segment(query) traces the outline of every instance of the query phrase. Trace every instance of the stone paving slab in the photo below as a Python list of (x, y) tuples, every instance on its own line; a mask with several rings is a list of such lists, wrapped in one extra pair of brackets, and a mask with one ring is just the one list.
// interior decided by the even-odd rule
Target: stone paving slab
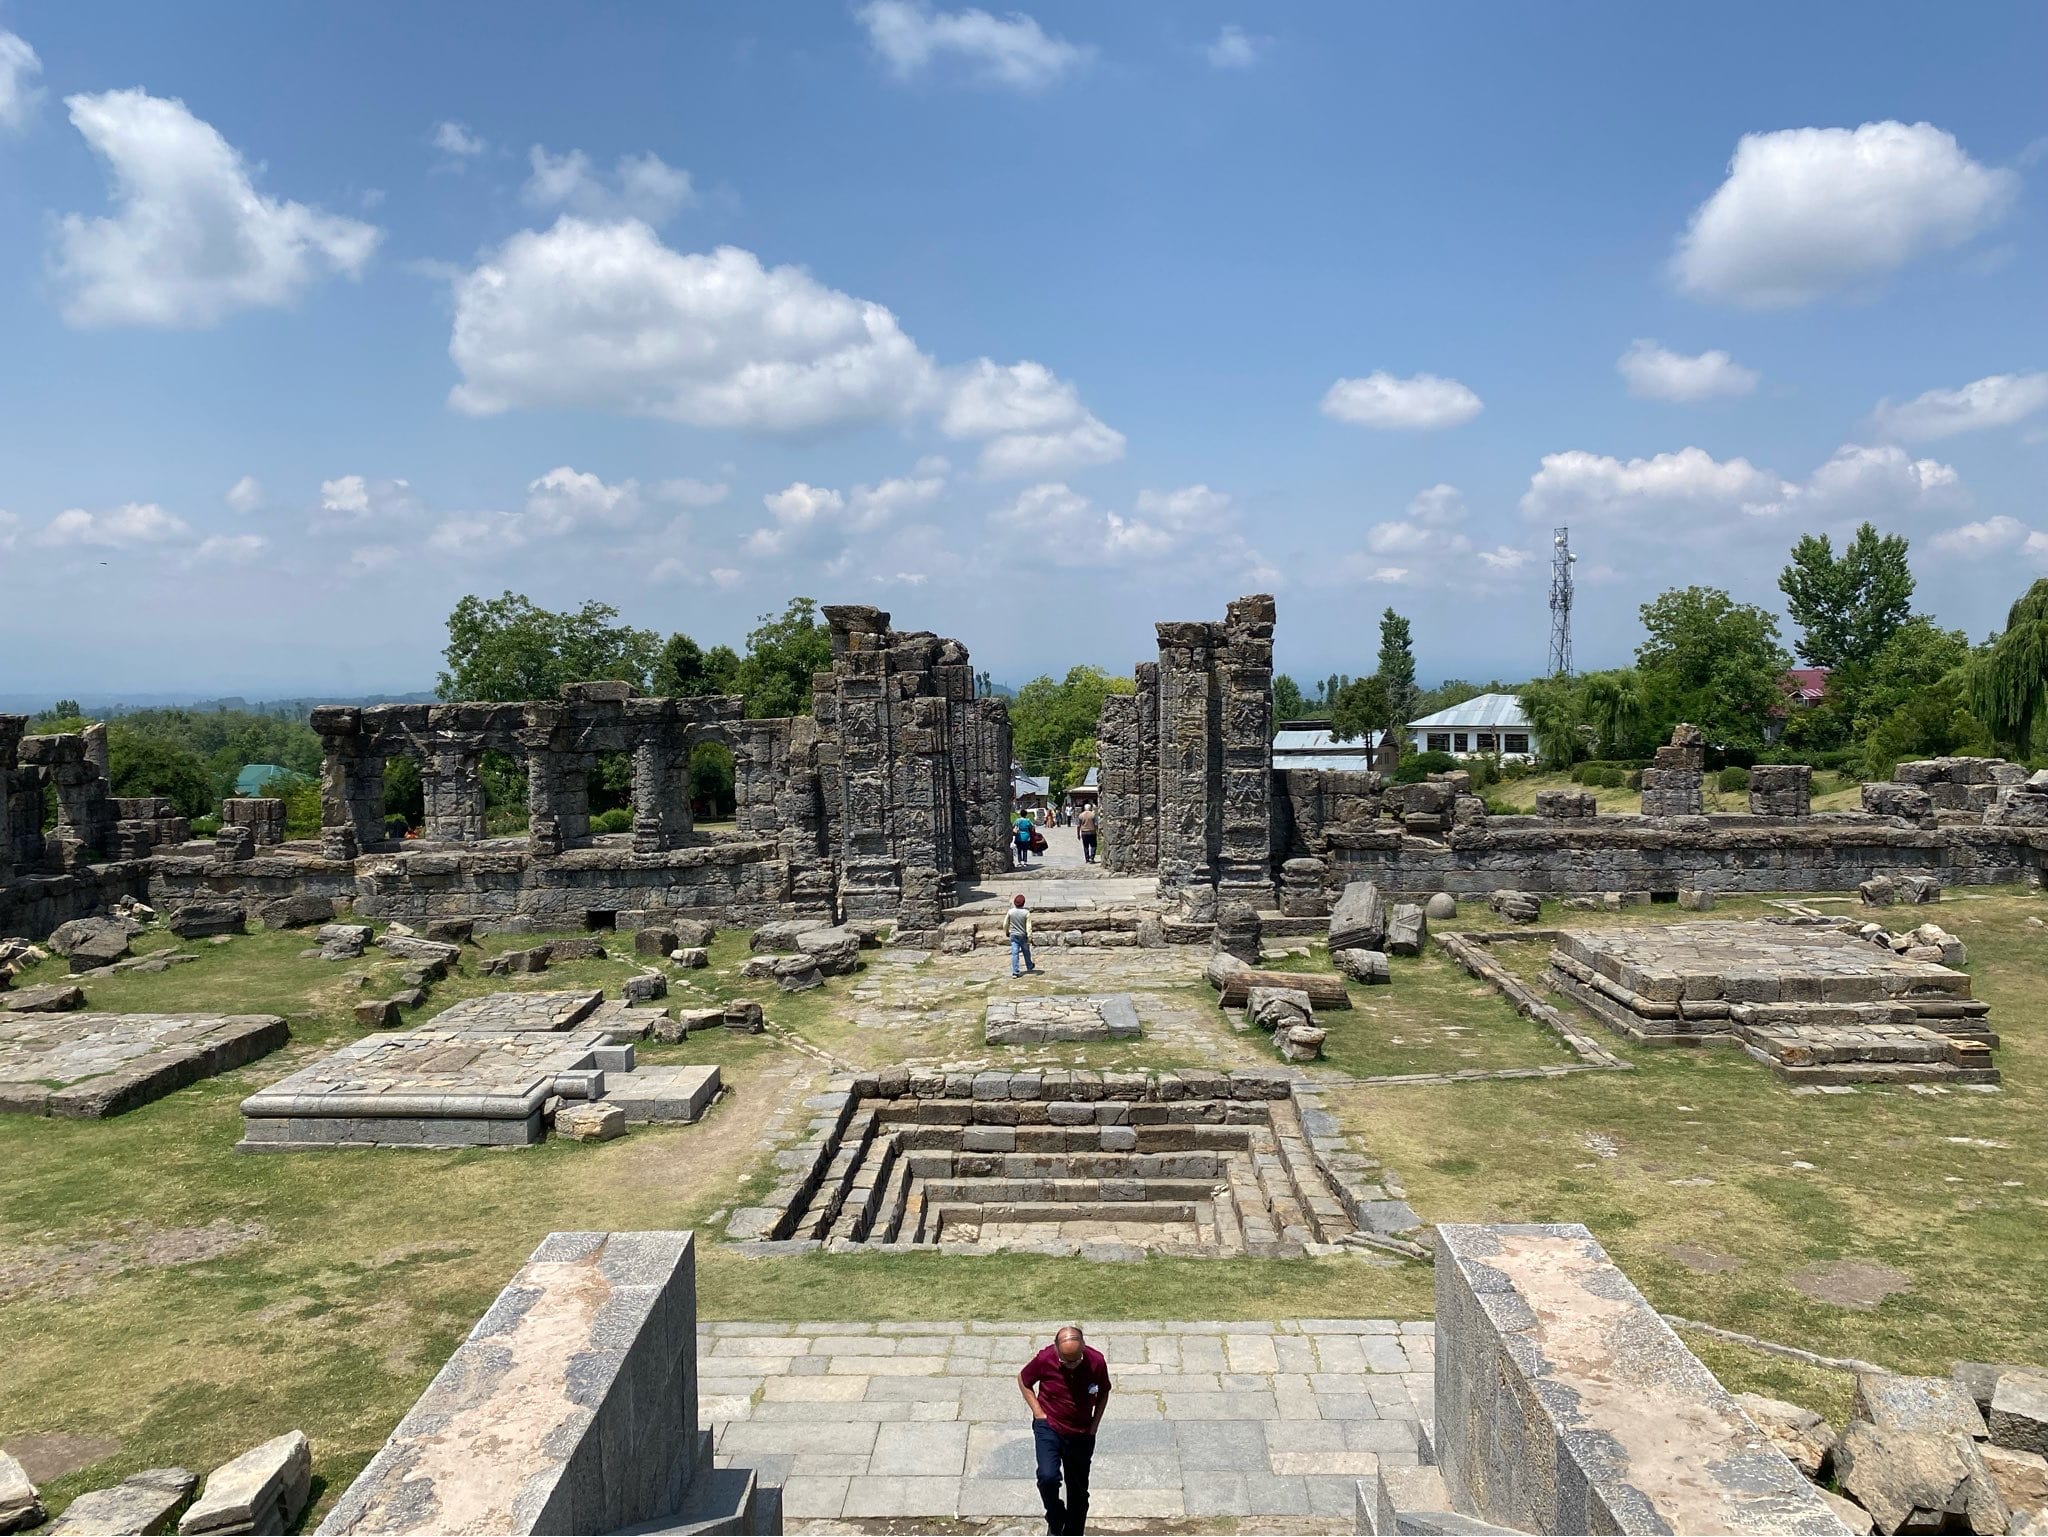
[[(1435, 1338), (1427, 1321), (1324, 1319), (1081, 1322), (1091, 1344), (1105, 1352), (1115, 1387), (1094, 1462), (1091, 1522), (1244, 1519), (1291, 1531), (1350, 1531), (1356, 1484), (1386, 1466), (1415, 1464), (1418, 1426), (1431, 1421)], [(851, 1530), (882, 1522), (987, 1521), (990, 1530), (1034, 1530), (1040, 1517), (1031, 1429), (1014, 1378), (1059, 1326), (1054, 1320), (865, 1323), (712, 1322), (699, 1325), (700, 1415), (715, 1435), (719, 1463), (780, 1467), (790, 1530)]]
[(541, 1031), (554, 1032), (565, 1030), (588, 1017), (604, 999), (601, 988), (531, 992), (501, 992), (457, 1001), (432, 1019), (433, 1027), (443, 1030), (479, 1030), (495, 1032)]
[(0, 1111), (72, 1118), (102, 1118), (136, 1107), (192, 1082), (237, 1068), (283, 1045), (290, 1036), (284, 1019), (273, 1015), (65, 1013), (0, 1013)]

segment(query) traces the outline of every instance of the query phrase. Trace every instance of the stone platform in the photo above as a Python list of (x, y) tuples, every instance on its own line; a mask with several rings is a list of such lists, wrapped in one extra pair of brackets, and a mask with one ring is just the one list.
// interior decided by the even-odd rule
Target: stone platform
[(267, 1054), (290, 1039), (285, 1020), (274, 1015), (184, 1015), (77, 1012), (65, 1014), (0, 1012), (0, 1111), (70, 1118), (103, 1118), (143, 1105), (187, 1084), (231, 1070)]
[(720, 1077), (716, 1067), (668, 1066), (636, 1070), (634, 1049), (603, 1029), (509, 1031), (442, 1029), (438, 1022), (424, 1029), (366, 1037), (243, 1100), (243, 1152), (350, 1146), (431, 1147), (521, 1145), (543, 1141), (550, 1100), (600, 1100), (620, 1106), (629, 1123), (684, 1122), (696, 1120), (719, 1092)]
[[(1260, 1531), (1351, 1532), (1358, 1480), (1417, 1463), (1418, 1426), (1432, 1416), (1434, 1334), (1428, 1322), (1306, 1318), (1242, 1322), (1081, 1322), (1090, 1345), (1105, 1352), (1114, 1387), (1093, 1463), (1090, 1525), (1129, 1522), (1228, 1522), (1264, 1518)], [(1041, 1529), (1031, 1429), (1018, 1393), (1015, 1374), (1067, 1319), (1028, 1322), (714, 1323), (698, 1328), (701, 1421), (717, 1434), (717, 1460), (782, 1479), (786, 1530), (880, 1529), (881, 1521), (988, 1521), (994, 1530)]]
[(1620, 1034), (1648, 1044), (1736, 1043), (1788, 1081), (1825, 1084), (1879, 1081), (1997, 1082), (1987, 1004), (1972, 998), (1969, 974), (1932, 962), (1910, 960), (1870, 945), (1838, 927), (1764, 920), (1563, 931), (1555, 937), (1547, 980)]
[(434, 1028), (442, 1030), (510, 1032), (566, 1030), (586, 1020), (604, 1000), (601, 988), (531, 992), (501, 992), (459, 1000), (434, 1018)]
[(985, 1013), (984, 1036), (985, 1043), (1007, 1045), (1137, 1039), (1143, 1033), (1134, 1002), (1129, 993), (1056, 997), (1030, 997), (990, 1002)]

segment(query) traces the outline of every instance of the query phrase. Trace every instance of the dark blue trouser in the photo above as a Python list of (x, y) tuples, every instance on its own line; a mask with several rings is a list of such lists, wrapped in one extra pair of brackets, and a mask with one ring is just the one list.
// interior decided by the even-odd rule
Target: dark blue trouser
[[(1089, 1506), (1089, 1472), (1096, 1441), (1093, 1434), (1068, 1434), (1057, 1431), (1046, 1420), (1034, 1420), (1038, 1488), (1045, 1506), (1048, 1534), (1083, 1534)], [(1061, 1497), (1062, 1474), (1066, 1491), (1064, 1503)]]

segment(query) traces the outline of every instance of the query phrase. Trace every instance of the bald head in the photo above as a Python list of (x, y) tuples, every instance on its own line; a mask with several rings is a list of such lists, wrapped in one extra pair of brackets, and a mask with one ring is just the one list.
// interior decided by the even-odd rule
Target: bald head
[(1081, 1361), (1084, 1348), (1084, 1336), (1080, 1326), (1068, 1325), (1060, 1328), (1056, 1333), (1054, 1342), (1056, 1353), (1062, 1362), (1071, 1365)]

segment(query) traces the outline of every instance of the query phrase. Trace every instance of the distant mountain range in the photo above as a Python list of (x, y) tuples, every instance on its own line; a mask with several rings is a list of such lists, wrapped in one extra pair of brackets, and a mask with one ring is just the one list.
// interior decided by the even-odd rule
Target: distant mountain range
[[(94, 719), (110, 719), (145, 709), (183, 708), (195, 712), (236, 711), (286, 718), (303, 718), (315, 706), (325, 704), (372, 705), (376, 704), (433, 702), (439, 697), (431, 691), (345, 696), (329, 695), (251, 701), (239, 695), (201, 699), (187, 694), (137, 694), (118, 699), (110, 696), (77, 696), (83, 714)], [(0, 694), (0, 713), (34, 714), (47, 709), (55, 702), (53, 695)]]

